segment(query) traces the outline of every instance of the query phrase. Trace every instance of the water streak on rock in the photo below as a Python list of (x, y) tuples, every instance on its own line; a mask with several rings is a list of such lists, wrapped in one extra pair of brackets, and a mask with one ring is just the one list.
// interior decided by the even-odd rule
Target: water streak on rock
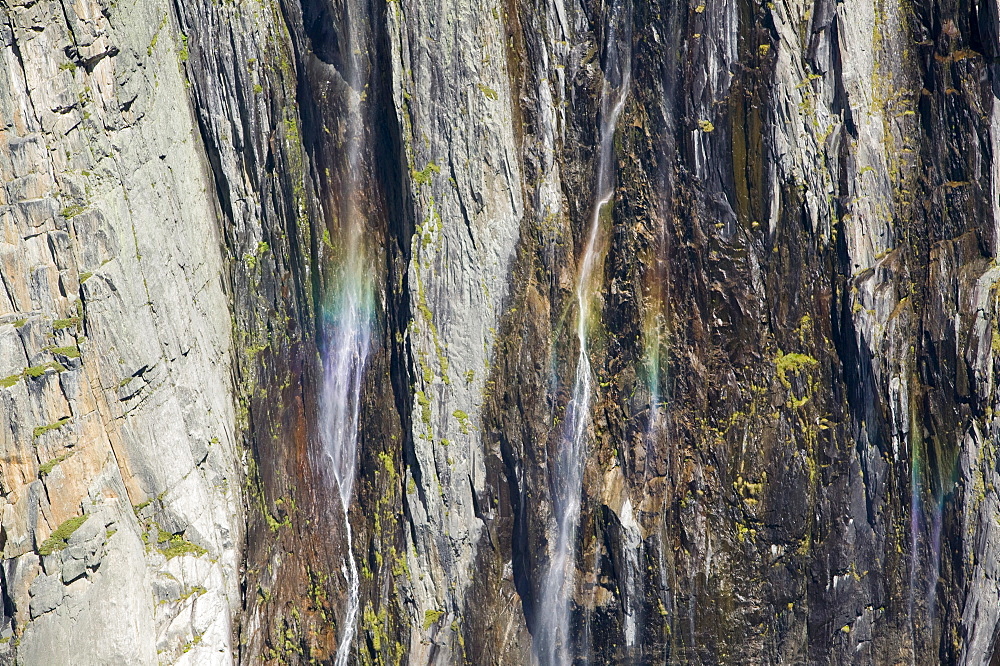
[(587, 230), (587, 240), (582, 257), (576, 286), (577, 318), (576, 336), (579, 348), (572, 395), (567, 410), (565, 437), (550, 472), (556, 533), (548, 567), (543, 581), (536, 633), (536, 654), (543, 665), (570, 664), (573, 659), (570, 629), (571, 603), (575, 583), (573, 573), (582, 496), (582, 482), (587, 450), (587, 431), (591, 416), (592, 376), (588, 342), (595, 292), (601, 281), (597, 270), (605, 255), (607, 240), (602, 232), (602, 214), (614, 195), (614, 136), (617, 122), (627, 96), (631, 63), (631, 13), (626, 2), (616, 2), (611, 6), (607, 28), (601, 101), (600, 139), (595, 188), (596, 198)]
[(321, 422), (324, 450), (337, 491), (344, 517), (346, 548), (345, 565), (341, 568), (348, 585), (348, 598), (335, 658), (335, 666), (347, 666), (357, 628), (360, 594), (359, 574), (353, 555), (353, 533), (349, 516), (357, 465), (358, 431), (362, 381), (371, 343), (371, 327), (373, 307), (373, 289), (363, 235), (364, 219), (359, 209), (360, 185), (358, 175), (363, 137), (360, 70), (357, 59), (361, 38), (349, 2), (346, 9), (347, 39), (344, 78), (349, 87), (346, 147), (346, 170), (339, 208), (339, 250), (336, 286), (324, 309), (324, 323), (330, 335), (324, 354), (324, 377)]

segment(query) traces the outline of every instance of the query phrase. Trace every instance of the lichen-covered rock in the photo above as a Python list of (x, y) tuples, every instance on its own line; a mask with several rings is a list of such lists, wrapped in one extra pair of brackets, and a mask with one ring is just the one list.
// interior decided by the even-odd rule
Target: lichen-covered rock
[(415, 225), (410, 247), (408, 352), (412, 362), (412, 459), (406, 474), (407, 552), (409, 570), (425, 573), (403, 582), (408, 599), (409, 657), (419, 663), (462, 661), (461, 637), (466, 593), (473, 578), (484, 528), (478, 498), (487, 472), (480, 408), (491, 389), (489, 380), (499, 317), (508, 292), (507, 284), (523, 212), (520, 165), (515, 130), (504, 26), (499, 13), (482, 4), (400, 2), (387, 11), (393, 62), (393, 99), (398, 111)]

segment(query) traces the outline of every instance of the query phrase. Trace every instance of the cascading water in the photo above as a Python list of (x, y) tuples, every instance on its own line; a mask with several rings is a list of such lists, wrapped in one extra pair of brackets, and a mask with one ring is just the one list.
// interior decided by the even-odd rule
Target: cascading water
[(626, 0), (618, 0), (611, 6), (606, 36), (606, 50), (600, 104), (600, 139), (596, 179), (595, 197), (576, 287), (577, 315), (576, 333), (579, 351), (571, 400), (567, 407), (566, 432), (563, 444), (550, 470), (553, 506), (556, 528), (554, 544), (542, 586), (536, 631), (536, 655), (544, 666), (569, 665), (573, 658), (570, 641), (571, 599), (574, 585), (573, 564), (582, 497), (582, 481), (586, 455), (586, 438), (590, 417), (592, 386), (592, 370), (589, 358), (588, 338), (592, 303), (595, 287), (595, 270), (604, 253), (600, 219), (604, 208), (614, 196), (613, 143), (616, 126), (627, 95), (631, 64), (631, 13)]
[(908, 599), (908, 613), (913, 650), (911, 654), (911, 664), (915, 664), (916, 648), (916, 628), (914, 611), (915, 607), (914, 591), (916, 587), (918, 572), (918, 553), (920, 528), (919, 523), (920, 501), (920, 488), (919, 465), (916, 446), (911, 450), (910, 509), (910, 565)]
[(328, 320), (332, 335), (325, 354), (322, 420), (325, 450), (343, 513), (347, 548), (346, 563), (343, 571), (349, 587), (348, 603), (335, 661), (337, 666), (346, 666), (355, 632), (359, 606), (359, 578), (356, 564), (352, 554), (353, 538), (349, 515), (355, 477), (361, 385), (364, 370), (370, 347), (372, 298), (370, 284), (357, 269), (363, 255), (359, 246), (348, 250), (352, 256), (342, 273), (343, 283)]
[(357, 566), (353, 556), (353, 535), (349, 514), (355, 479), (362, 380), (371, 344), (373, 309), (373, 289), (363, 236), (364, 218), (359, 209), (360, 183), (358, 177), (363, 136), (362, 104), (362, 83), (357, 59), (361, 42), (350, 2), (345, 5), (345, 22), (347, 26), (343, 78), (347, 84), (346, 161), (338, 208), (337, 244), (334, 259), (334, 287), (328, 292), (323, 309), (323, 322), (327, 332), (324, 350), (324, 378), (320, 417), (324, 448), (332, 481), (336, 486), (344, 519), (346, 546), (345, 565), (341, 568), (348, 586), (347, 608), (343, 617), (335, 660), (335, 666), (347, 666), (356, 631), (360, 602), (360, 584)]
[[(908, 598), (908, 611), (912, 646), (911, 663), (916, 663), (916, 657), (920, 644), (929, 639), (935, 619), (937, 589), (941, 572), (941, 537), (947, 479), (954, 479), (955, 471), (954, 461), (945, 461), (939, 454), (939, 478), (936, 485), (928, 475), (930, 469), (924, 441), (917, 441), (912, 446), (911, 454), (910, 495), (910, 564)], [(921, 578), (926, 578), (926, 590), (921, 590)], [(921, 560), (922, 551), (930, 561)]]

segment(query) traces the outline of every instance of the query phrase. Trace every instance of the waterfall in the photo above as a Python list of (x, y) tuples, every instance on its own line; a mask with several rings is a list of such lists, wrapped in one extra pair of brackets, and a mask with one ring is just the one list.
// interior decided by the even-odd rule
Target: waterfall
[(911, 664), (916, 664), (917, 638), (917, 629), (915, 613), (915, 594), (919, 573), (920, 520), (921, 516), (921, 485), (920, 469), (921, 461), (917, 442), (912, 442), (911, 447), (910, 463), (911, 467), (910, 482), (910, 564), (908, 594), (908, 618), (910, 627), (912, 648), (911, 655)]
[[(941, 568), (942, 525), (944, 509), (946, 480), (954, 474), (954, 469), (939, 473), (941, 479), (936, 485), (928, 475), (929, 468), (926, 449), (923, 440), (911, 444), (910, 477), (910, 565), (908, 591), (908, 616), (912, 644), (911, 663), (915, 663), (920, 636), (927, 640), (932, 636), (936, 610), (936, 597)], [(922, 577), (926, 577), (926, 590), (920, 590)], [(938, 462), (947, 470), (949, 464)], [(929, 561), (921, 557), (922, 549)]]
[(355, 476), (361, 388), (363, 374), (370, 347), (371, 288), (366, 279), (356, 270), (361, 254), (360, 247), (355, 247), (352, 257), (342, 274), (343, 280), (329, 324), (332, 329), (332, 336), (325, 354), (323, 396), (321, 419), (325, 451), (343, 514), (347, 547), (346, 564), (342, 569), (349, 586), (348, 603), (335, 660), (336, 666), (346, 666), (355, 632), (359, 607), (359, 579), (357, 567), (352, 554), (353, 538), (349, 514)]
[(342, 570), (348, 586), (348, 598), (334, 662), (336, 666), (347, 666), (357, 629), (360, 601), (360, 583), (357, 565), (353, 556), (353, 533), (349, 515), (356, 472), (362, 379), (370, 349), (373, 306), (373, 286), (364, 237), (365, 220), (359, 206), (361, 153), (363, 141), (362, 98), (363, 83), (358, 58), (362, 42), (352, 6), (349, 1), (345, 6), (346, 39), (343, 78), (347, 85), (347, 104), (345, 145), (346, 161), (338, 207), (337, 246), (333, 249), (335, 283), (324, 301), (323, 322), (328, 335), (324, 350), (324, 379), (320, 418), (324, 449), (333, 483), (336, 487), (345, 526), (346, 554)]
[(571, 601), (575, 582), (573, 575), (575, 550), (582, 498), (582, 481), (587, 450), (587, 429), (589, 424), (592, 392), (592, 370), (589, 358), (588, 337), (594, 292), (601, 279), (595, 274), (598, 264), (603, 258), (604, 239), (601, 233), (601, 214), (614, 196), (613, 143), (616, 126), (627, 95), (631, 64), (631, 14), (620, 0), (611, 5), (606, 35), (606, 48), (600, 104), (600, 140), (596, 175), (595, 200), (589, 222), (587, 240), (581, 261), (575, 292), (577, 307), (576, 335), (579, 348), (571, 399), (567, 407), (566, 429), (562, 445), (550, 470), (553, 511), (556, 524), (555, 538), (548, 567), (542, 585), (536, 632), (536, 655), (544, 666), (569, 665), (573, 658), (570, 640)]

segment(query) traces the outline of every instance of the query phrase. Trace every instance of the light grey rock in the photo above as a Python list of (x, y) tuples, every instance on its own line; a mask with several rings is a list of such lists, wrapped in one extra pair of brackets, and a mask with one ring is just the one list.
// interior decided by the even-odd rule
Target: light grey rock
[(153, 580), (153, 592), (157, 603), (161, 603), (175, 601), (180, 598), (182, 592), (180, 582), (171, 575), (159, 574)]
[(78, 528), (71, 534), (67, 541), (70, 549), (80, 546), (86, 543), (102, 539), (104, 535), (104, 521), (100, 519), (100, 515), (95, 517), (90, 517)]
[(31, 596), (30, 605), (30, 613), (32, 619), (53, 610), (62, 602), (65, 592), (64, 585), (58, 576), (50, 575), (43, 575), (37, 577), (31, 585), (29, 592)]
[(64, 583), (68, 584), (75, 580), (84, 574), (86, 570), (86, 560), (82, 558), (64, 557), (61, 579)]
[(29, 589), (31, 584), (41, 572), (38, 555), (34, 553), (28, 553), (18, 558), (5, 559), (3, 563), (4, 569), (4, 579), (6, 583), (9, 598), (22, 601), (15, 609), (12, 619), (16, 626), (21, 626), (30, 620), (28, 599), (30, 595)]
[[(148, 574), (164, 559), (154, 547), (148, 555), (137, 536), (148, 527), (137, 520), (131, 507), (153, 499), (143, 519), (191, 529), (213, 556), (204, 562), (216, 575), (205, 574), (225, 627), (240, 602), (237, 575), (243, 523), (235, 443), (235, 410), (230, 371), (231, 325), (212, 183), (198, 135), (183, 70), (182, 44), (170, 2), (144, 0), (127, 6), (96, 0), (0, 5), (0, 123), (0, 379), (33, 369), (10, 387), (0, 388), (0, 452), (13, 463), (0, 467), (5, 562), (19, 562), (85, 504), (92, 517), (71, 535), (67, 547), (44, 559), (45, 580), (67, 581), (65, 602), (53, 613), (54, 587), (50, 581), (29, 596), (23, 571), (12, 590), (20, 663), (153, 663), (160, 626), (152, 609), (155, 593)], [(231, 636), (218, 632), (206, 639), (208, 649), (232, 660)], [(206, 458), (206, 443), (213, 438), (221, 444)]]
[(59, 609), (35, 619), (21, 637), (18, 655), (19, 662), (26, 664), (108, 664), (119, 663), (156, 664), (152, 590), (143, 543), (133, 534), (124, 534), (112, 540), (100, 570), (89, 580), (81, 576), (67, 587), (57, 580), (66, 594)]
[(42, 556), (41, 561), (42, 567), (47, 575), (56, 575), (61, 571), (62, 565), (62, 552), (57, 552), (46, 556)]
[(456, 633), (446, 629), (432, 643), (423, 627), (427, 612), (446, 611), (445, 628), (461, 609), (483, 523), (474, 514), (473, 492), (486, 474), (479, 428), (481, 402), (522, 213), (520, 165), (513, 132), (511, 92), (506, 64), (503, 23), (486, 6), (404, 0), (389, 7), (389, 24), (393, 49), (393, 92), (404, 133), (405, 157), (411, 170), (427, 176), (414, 179), (411, 203), (418, 224), (411, 242), (410, 301), (415, 304), (408, 345), (416, 364), (413, 439), (423, 490), (409, 498), (413, 527), (407, 530), (409, 566), (410, 659), (420, 662), (448, 663), (460, 654)]

